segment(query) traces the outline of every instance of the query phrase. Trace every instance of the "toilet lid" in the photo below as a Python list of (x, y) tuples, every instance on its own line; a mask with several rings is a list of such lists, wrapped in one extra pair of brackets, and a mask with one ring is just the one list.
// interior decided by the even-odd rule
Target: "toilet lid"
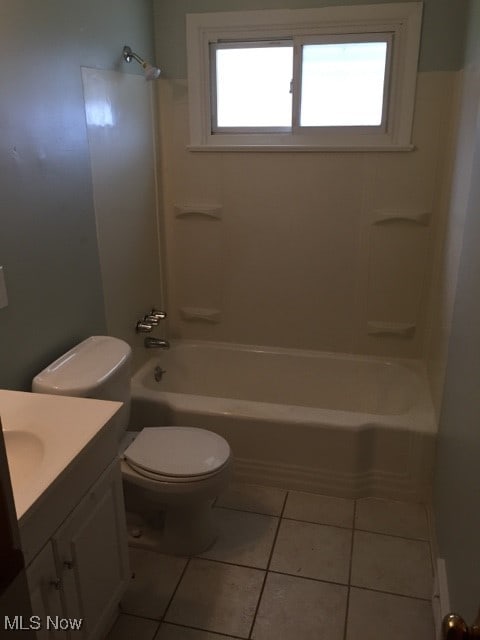
[(212, 432), (202, 429), (190, 427), (150, 427), (142, 430), (130, 446), (125, 450), (124, 455), (126, 461), (139, 469), (150, 473), (164, 476), (179, 477), (202, 476), (216, 471), (226, 463), (230, 456), (230, 447), (224, 438)]

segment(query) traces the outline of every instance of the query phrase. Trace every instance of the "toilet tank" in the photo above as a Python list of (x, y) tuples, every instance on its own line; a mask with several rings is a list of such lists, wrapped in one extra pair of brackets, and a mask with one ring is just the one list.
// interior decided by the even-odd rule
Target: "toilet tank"
[(32, 392), (118, 401), (123, 402), (124, 406), (117, 415), (118, 438), (121, 438), (123, 432), (127, 427), (129, 419), (130, 406), (131, 348), (125, 341), (107, 336), (92, 336), (80, 343), (56, 360), (35, 376), (32, 382)]

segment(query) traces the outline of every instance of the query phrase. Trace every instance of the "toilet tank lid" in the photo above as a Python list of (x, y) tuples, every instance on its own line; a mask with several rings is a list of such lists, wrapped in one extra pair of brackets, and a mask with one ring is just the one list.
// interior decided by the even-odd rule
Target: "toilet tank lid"
[(110, 336), (91, 336), (71, 349), (34, 377), (32, 384), (32, 391), (36, 392), (63, 395), (84, 395), (107, 378), (124, 364), (130, 358), (131, 348), (125, 341)]

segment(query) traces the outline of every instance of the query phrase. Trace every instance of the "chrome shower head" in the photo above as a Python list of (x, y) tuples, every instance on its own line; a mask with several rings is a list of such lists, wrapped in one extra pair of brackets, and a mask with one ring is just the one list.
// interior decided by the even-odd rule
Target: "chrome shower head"
[(129, 47), (130, 46), (125, 45), (123, 49), (123, 57), (126, 62), (130, 63), (133, 59), (137, 61), (142, 67), (144, 71), (145, 79), (148, 81), (157, 79), (160, 75), (161, 71), (158, 67), (154, 67), (144, 60)]

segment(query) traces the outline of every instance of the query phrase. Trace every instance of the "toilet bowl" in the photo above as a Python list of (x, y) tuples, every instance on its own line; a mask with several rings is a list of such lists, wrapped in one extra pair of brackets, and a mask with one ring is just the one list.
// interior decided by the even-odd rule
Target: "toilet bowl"
[[(185, 555), (198, 554), (212, 545), (216, 537), (211, 508), (214, 500), (226, 487), (230, 476), (232, 463), (230, 447), (222, 437), (208, 430), (191, 427), (170, 426), (148, 427), (136, 432), (126, 432), (129, 417), (130, 399), (130, 371), (131, 349), (125, 341), (105, 336), (93, 336), (83, 341), (43, 370), (33, 380), (31, 390), (35, 392), (120, 401), (124, 403), (116, 418), (115, 426), (118, 438), (127, 512), (131, 511), (141, 516), (134, 527), (135, 531), (131, 541), (141, 546), (153, 547), (164, 552)], [(144, 536), (142, 526), (148, 530), (149, 536)], [(138, 527), (138, 521), (145, 523)]]
[(206, 550), (214, 543), (217, 534), (211, 506), (214, 500), (226, 487), (231, 474), (231, 454), (229, 445), (221, 436), (203, 429), (184, 427), (169, 426), (165, 427), (149, 427), (134, 435), (135, 440), (123, 451), (121, 465), (127, 511), (145, 516), (140, 527), (137, 519), (131, 539), (132, 544), (180, 555), (194, 555)]

